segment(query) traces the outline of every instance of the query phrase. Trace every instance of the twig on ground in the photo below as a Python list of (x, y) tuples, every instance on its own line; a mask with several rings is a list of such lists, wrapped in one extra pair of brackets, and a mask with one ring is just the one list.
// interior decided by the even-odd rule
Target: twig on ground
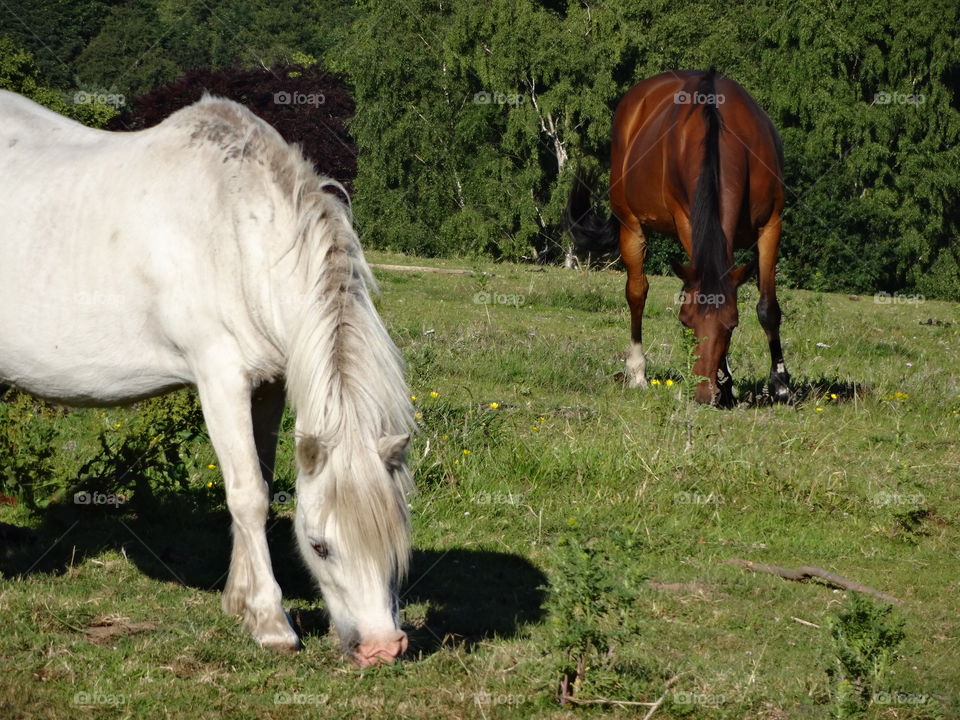
[(755, 572), (761, 572), (773, 574), (788, 580), (800, 582), (811, 579), (818, 579), (830, 586), (845, 590), (859, 592), (871, 595), (887, 602), (901, 606), (903, 602), (888, 594), (831, 572), (815, 566), (802, 566), (794, 570), (787, 568), (744, 560), (740, 558), (731, 558), (723, 564), (741, 566)]
[(666, 699), (670, 687), (682, 676), (678, 674), (668, 680), (665, 685), (663, 694), (654, 702), (636, 701), (618, 700), (606, 698), (597, 698), (581, 699), (566, 694), (566, 684), (561, 680), (561, 705), (568, 703), (579, 705), (601, 705), (641, 707), (645, 707), (650, 708), (642, 720), (649, 720)]

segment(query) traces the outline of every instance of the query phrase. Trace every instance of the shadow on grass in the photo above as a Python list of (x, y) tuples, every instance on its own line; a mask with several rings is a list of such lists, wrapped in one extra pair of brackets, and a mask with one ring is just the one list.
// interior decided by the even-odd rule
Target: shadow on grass
[[(229, 514), (221, 504), (213, 501), (210, 495), (199, 492), (153, 500), (146, 508), (134, 502), (120, 507), (87, 505), (50, 506), (43, 513), (39, 527), (33, 528), (0, 523), (0, 576), (8, 577), (38, 574), (64, 575), (71, 567), (111, 549), (123, 553), (148, 577), (219, 594), (225, 583), (231, 548)], [(411, 653), (428, 655), (452, 643), (469, 649), (487, 638), (516, 636), (524, 624), (540, 622), (547, 576), (519, 555), (489, 551), (453, 549), (447, 551), (414, 550), (408, 581), (401, 587), (401, 604), (426, 604), (426, 615), (412, 627), (406, 627), (411, 640)], [(318, 593), (298, 553), (290, 516), (271, 514), (267, 526), (275, 577), (283, 590), (284, 602), (301, 637), (324, 636), (329, 630), (328, 616), (318, 605)]]
[[(823, 398), (829, 398), (832, 403), (841, 403), (863, 398), (873, 393), (872, 387), (867, 384), (824, 377), (800, 381), (792, 380), (790, 384), (790, 400), (785, 403), (775, 403), (769, 391), (767, 377), (738, 379), (734, 375), (735, 401), (731, 407), (718, 406), (718, 409), (754, 408), (782, 404), (793, 406)], [(659, 368), (647, 376), (652, 385), (656, 382), (661, 385), (669, 381), (676, 384), (684, 382), (683, 374), (667, 369)], [(614, 374), (612, 380), (626, 386), (627, 379), (625, 373), (621, 371)], [(652, 387), (638, 392), (656, 392), (659, 388)]]
[[(873, 392), (871, 386), (853, 381), (822, 377), (800, 381), (792, 380), (790, 384), (790, 399), (787, 405), (799, 405), (808, 401), (815, 401), (820, 398), (829, 398), (832, 403), (839, 403), (860, 400)], [(768, 379), (764, 377), (759, 379), (734, 379), (737, 400), (735, 407), (748, 408), (770, 406), (775, 404), (769, 392)]]

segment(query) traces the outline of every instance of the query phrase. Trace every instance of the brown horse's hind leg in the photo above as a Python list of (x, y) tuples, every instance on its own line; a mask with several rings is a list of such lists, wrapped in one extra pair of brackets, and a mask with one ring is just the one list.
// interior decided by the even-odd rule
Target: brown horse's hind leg
[(767, 336), (771, 357), (770, 391), (774, 399), (780, 403), (789, 400), (789, 376), (783, 358), (780, 336), (781, 311), (776, 296), (775, 273), (781, 227), (780, 215), (775, 215), (760, 229), (758, 245), (759, 271), (758, 275), (759, 299), (757, 306), (758, 319)]
[(644, 267), (646, 252), (646, 239), (639, 224), (635, 218), (621, 218), (620, 233), (620, 245), (621, 255), (627, 270), (626, 295), (631, 317), (631, 344), (626, 361), (626, 375), (629, 386), (644, 388), (648, 386), (645, 372), (646, 362), (642, 342), (642, 317), (649, 286)]

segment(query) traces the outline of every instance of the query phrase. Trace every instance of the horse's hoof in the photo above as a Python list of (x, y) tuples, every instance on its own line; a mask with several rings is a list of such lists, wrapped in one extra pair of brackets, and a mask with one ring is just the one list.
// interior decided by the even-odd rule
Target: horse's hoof
[(269, 633), (256, 638), (261, 646), (274, 651), (288, 653), (295, 653), (302, 649), (302, 644), (298, 635), (288, 626), (285, 631), (277, 633)]
[(789, 403), (791, 399), (789, 388), (781, 386), (773, 389), (772, 395), (775, 401), (779, 403)]
[(303, 648), (298, 637), (295, 642), (290, 642), (285, 640), (271, 641), (260, 642), (262, 647), (275, 651), (293, 654), (301, 650)]

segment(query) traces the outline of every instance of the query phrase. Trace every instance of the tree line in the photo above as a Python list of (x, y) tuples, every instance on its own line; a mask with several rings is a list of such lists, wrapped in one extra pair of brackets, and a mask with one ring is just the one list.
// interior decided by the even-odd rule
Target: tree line
[[(337, 117), (346, 121), (358, 155), (354, 180), (356, 220), (368, 245), (427, 255), (484, 255), (504, 260), (557, 261), (567, 244), (560, 221), (575, 166), (606, 168), (612, 112), (623, 93), (641, 78), (670, 69), (716, 67), (742, 84), (771, 116), (785, 143), (787, 199), (779, 274), (783, 283), (817, 290), (909, 292), (960, 300), (960, 51), (957, 3), (937, 0), (879, 0), (872, 2), (670, 2), (651, 0), (437, 2), (424, 0), (303, 3), (290, 0), (210, 0), (200, 3), (154, 0), (62, 2), (0, 7), (0, 86), (31, 94), (88, 124), (103, 125), (120, 112), (130, 113), (140, 96), (175, 83), (192, 71), (195, 87), (220, 72), (218, 92), (231, 89), (231, 72), (258, 86), (261, 98), (283, 92), (291, 73), (336, 71), (355, 99), (324, 111), (316, 101), (283, 108), (291, 128), (315, 123), (322, 135)], [(648, 262), (652, 272), (664, 272), (679, 250), (677, 242), (654, 237)], [(354, 163), (339, 161), (339, 173), (352, 174)], [(270, 121), (271, 102), (255, 109)], [(254, 83), (249, 73), (265, 73)]]

